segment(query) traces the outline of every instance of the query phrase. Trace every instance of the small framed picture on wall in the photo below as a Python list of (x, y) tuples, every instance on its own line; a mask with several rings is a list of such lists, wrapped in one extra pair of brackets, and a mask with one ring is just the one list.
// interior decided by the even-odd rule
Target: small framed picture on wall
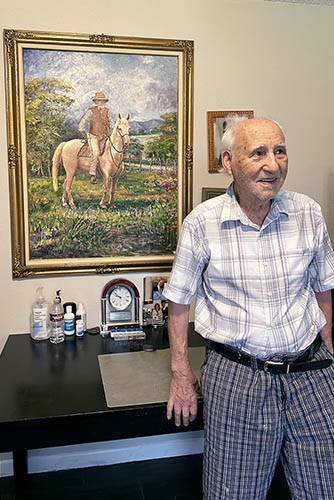
[(201, 201), (203, 202), (214, 197), (224, 194), (226, 192), (226, 188), (219, 188), (203, 187), (202, 190), (202, 197)]
[(208, 136), (208, 153), (209, 173), (217, 173), (222, 170), (221, 149), (221, 144), (222, 138), (228, 125), (229, 119), (236, 115), (243, 116), (250, 118), (254, 118), (254, 112), (250, 110), (245, 111), (208, 111), (207, 114)]

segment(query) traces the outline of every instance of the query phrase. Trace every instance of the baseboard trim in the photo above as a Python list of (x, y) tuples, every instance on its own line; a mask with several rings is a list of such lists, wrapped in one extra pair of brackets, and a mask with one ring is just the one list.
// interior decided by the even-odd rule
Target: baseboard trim
[[(61, 470), (108, 465), (153, 459), (196, 454), (203, 452), (203, 430), (167, 435), (163, 435), (113, 441), (40, 449), (28, 451), (28, 473), (34, 473), (47, 472)], [(0, 458), (0, 477), (13, 476), (13, 466), (12, 453), (1, 453)]]

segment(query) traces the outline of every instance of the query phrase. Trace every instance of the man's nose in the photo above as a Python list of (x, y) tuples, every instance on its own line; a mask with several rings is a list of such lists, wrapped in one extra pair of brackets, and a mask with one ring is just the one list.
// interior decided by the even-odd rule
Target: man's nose
[(271, 172), (275, 172), (279, 170), (279, 164), (276, 157), (274, 153), (272, 152), (273, 153), (268, 153), (266, 156), (264, 166), (263, 164), (263, 169), (264, 169)]

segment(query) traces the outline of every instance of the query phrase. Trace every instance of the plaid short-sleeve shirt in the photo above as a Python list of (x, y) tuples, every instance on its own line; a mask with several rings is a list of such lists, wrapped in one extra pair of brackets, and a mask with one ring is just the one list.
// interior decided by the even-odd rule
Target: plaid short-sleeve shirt
[(194, 209), (184, 220), (170, 278), (164, 290), (164, 297), (176, 303), (189, 304), (196, 293), (195, 328), (203, 337), (231, 345), (263, 358), (274, 353), (296, 353), (306, 348), (326, 323), (314, 294), (334, 288), (334, 254), (320, 206), (306, 195), (281, 190), (272, 202), (270, 210), (261, 228), (254, 224), (242, 211), (235, 197), (232, 184), (224, 195), (206, 201)]

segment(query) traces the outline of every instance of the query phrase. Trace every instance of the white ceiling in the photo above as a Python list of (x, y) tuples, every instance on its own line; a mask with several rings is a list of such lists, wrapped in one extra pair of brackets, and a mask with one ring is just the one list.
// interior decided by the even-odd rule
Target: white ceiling
[(279, 2), (298, 3), (307, 4), (311, 4), (330, 5), (334, 5), (334, 0), (264, 0), (266, 1), (270, 1), (275, 2), (273, 1)]

